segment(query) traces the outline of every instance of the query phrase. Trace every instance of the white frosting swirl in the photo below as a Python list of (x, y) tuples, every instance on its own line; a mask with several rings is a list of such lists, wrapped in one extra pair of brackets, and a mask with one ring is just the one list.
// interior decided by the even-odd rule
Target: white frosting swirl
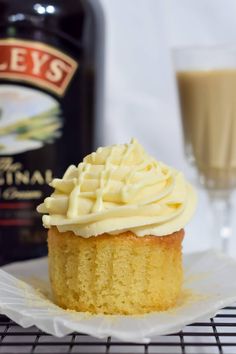
[(56, 189), (52, 195), (44, 200), (37, 210), (41, 213), (50, 214), (43, 216), (43, 223), (46, 228), (56, 226), (60, 232), (72, 231), (77, 235), (84, 237), (96, 236), (104, 233), (117, 234), (128, 230), (139, 236), (152, 235), (161, 236), (170, 234), (183, 228), (192, 216), (196, 205), (196, 194), (190, 184), (186, 182), (183, 174), (157, 161), (146, 153), (142, 146), (133, 138), (129, 144), (111, 146), (100, 148), (95, 152), (89, 155), (77, 166), (71, 165), (65, 173), (62, 179), (54, 179), (50, 185)]

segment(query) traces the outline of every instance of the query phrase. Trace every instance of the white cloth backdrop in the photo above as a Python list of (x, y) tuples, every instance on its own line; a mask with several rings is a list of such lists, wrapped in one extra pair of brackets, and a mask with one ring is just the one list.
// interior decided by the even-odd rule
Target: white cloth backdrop
[[(184, 171), (187, 176), (191, 179), (191, 171), (184, 157), (180, 122), (177, 103), (173, 68), (170, 48), (175, 46), (226, 43), (236, 42), (236, 0), (230, 0), (105, 0), (101, 0), (106, 15), (106, 65), (105, 144), (126, 142), (132, 137), (136, 137), (154, 157)], [(205, 193), (199, 190), (199, 198), (198, 209), (195, 217), (188, 226), (184, 246), (186, 251), (205, 249), (211, 246), (210, 231), (209, 210)], [(236, 234), (233, 234), (231, 246), (231, 254), (236, 256)]]

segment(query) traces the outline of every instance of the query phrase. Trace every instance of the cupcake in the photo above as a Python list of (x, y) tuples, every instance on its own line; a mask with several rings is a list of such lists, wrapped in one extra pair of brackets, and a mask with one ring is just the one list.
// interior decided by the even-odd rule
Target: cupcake
[(175, 305), (180, 294), (183, 280), (182, 255), (182, 242), (184, 235), (184, 227), (193, 214), (196, 203), (196, 196), (194, 190), (181, 173), (148, 155), (136, 140), (132, 139), (129, 144), (108, 146), (100, 148), (95, 152), (89, 155), (77, 166), (69, 166), (62, 179), (54, 179), (50, 185), (56, 190), (38, 207), (38, 211), (43, 214), (43, 224), (48, 230), (49, 266), (51, 285), (56, 303), (63, 308), (94, 313), (115, 314), (139, 314), (169, 309)]

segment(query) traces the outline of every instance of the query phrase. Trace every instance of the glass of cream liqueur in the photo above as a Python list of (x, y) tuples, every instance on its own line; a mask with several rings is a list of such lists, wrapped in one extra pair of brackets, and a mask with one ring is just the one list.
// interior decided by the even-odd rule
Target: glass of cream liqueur
[(236, 186), (236, 46), (212, 46), (214, 47), (179, 48), (174, 50), (173, 53), (182, 122), (185, 146), (185, 151), (188, 161), (196, 167), (201, 185), (207, 190), (213, 211), (214, 223), (212, 242), (213, 247), (228, 253), (229, 241), (232, 231), (231, 223), (232, 207), (231, 203), (232, 193)]

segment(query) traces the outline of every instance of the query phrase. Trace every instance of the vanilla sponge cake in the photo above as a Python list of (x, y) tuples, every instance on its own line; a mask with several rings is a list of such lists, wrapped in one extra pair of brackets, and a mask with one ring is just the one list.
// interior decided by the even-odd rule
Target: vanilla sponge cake
[(54, 179), (51, 185), (56, 190), (38, 208), (39, 212), (44, 213), (43, 220), (44, 226), (48, 228), (49, 266), (51, 284), (56, 303), (64, 308), (94, 313), (117, 314), (138, 314), (169, 309), (175, 305), (181, 290), (183, 277), (182, 262), (182, 242), (184, 234), (184, 227), (191, 217), (195, 209), (196, 199), (194, 190), (181, 173), (149, 156), (134, 138), (129, 144), (104, 147), (89, 155), (77, 166), (70, 166), (61, 179)]
[(94, 313), (117, 314), (115, 313), (128, 314), (146, 313), (152, 311), (169, 309), (175, 304), (181, 289), (183, 275), (181, 253), (181, 242), (184, 234), (183, 230), (164, 237), (147, 236), (143, 238), (138, 237), (129, 231), (118, 235), (105, 234), (87, 239), (76, 235), (72, 232), (66, 232), (61, 235), (56, 228), (50, 228), (48, 242), (49, 247), (50, 275), (55, 300), (61, 307)]

